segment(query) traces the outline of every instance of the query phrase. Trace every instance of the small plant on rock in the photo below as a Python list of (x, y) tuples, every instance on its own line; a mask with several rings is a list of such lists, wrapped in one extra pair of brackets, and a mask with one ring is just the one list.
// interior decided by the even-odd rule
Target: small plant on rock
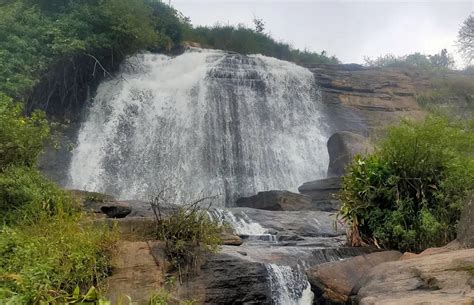
[(217, 221), (212, 219), (208, 211), (211, 205), (203, 206), (206, 201), (212, 200), (212, 197), (208, 197), (197, 200), (189, 204), (176, 205), (165, 199), (164, 192), (160, 192), (150, 203), (155, 215), (156, 225), (156, 237), (165, 242), (165, 253), (172, 265), (178, 273), (180, 281), (188, 275), (192, 274), (197, 267), (201, 257), (207, 253), (213, 253), (217, 251), (221, 242), (220, 234), (222, 231), (222, 225)]

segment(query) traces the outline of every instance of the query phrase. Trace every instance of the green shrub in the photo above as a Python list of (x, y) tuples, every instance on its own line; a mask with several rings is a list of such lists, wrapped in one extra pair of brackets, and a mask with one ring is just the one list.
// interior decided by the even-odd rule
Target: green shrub
[(392, 54), (387, 54), (373, 59), (369, 57), (364, 57), (365, 64), (370, 67), (386, 67), (409, 68), (415, 68), (425, 70), (444, 70), (453, 68), (454, 64), (454, 60), (452, 56), (448, 53), (446, 49), (442, 49), (439, 54), (429, 55), (425, 55), (418, 52), (402, 56), (396, 56)]
[(237, 52), (243, 54), (261, 54), (301, 64), (324, 63), (335, 64), (340, 62), (335, 56), (328, 57), (325, 52), (319, 53), (311, 52), (307, 50), (302, 51), (292, 48), (289, 44), (276, 41), (269, 35), (241, 25), (237, 26), (223, 25), (218, 24), (212, 27), (197, 27), (186, 32), (186, 40), (197, 42), (203, 46), (213, 48)]
[(378, 244), (382, 247), (397, 249), (404, 251), (420, 251), (428, 247), (444, 245), (455, 237), (456, 225), (459, 218), (462, 201), (474, 187), (474, 122), (449, 122), (446, 118), (430, 117), (422, 122), (403, 121), (400, 125), (389, 128), (387, 138), (381, 142), (377, 150), (372, 154), (364, 158), (356, 157), (343, 181), (343, 188), (341, 194), (342, 206), (340, 214), (350, 225), (351, 231), (349, 242), (353, 245), (368, 243)]
[(200, 259), (203, 254), (212, 253), (217, 251), (221, 242), (220, 234), (223, 229), (222, 225), (217, 221), (211, 218), (207, 209), (200, 208), (199, 204), (208, 198), (199, 200), (192, 204), (174, 205), (166, 201), (159, 195), (150, 202), (155, 215), (156, 225), (156, 238), (165, 242), (165, 253), (173, 266), (178, 272), (180, 280), (194, 272)]
[(69, 195), (43, 176), (38, 170), (25, 167), (10, 167), (0, 174), (0, 220), (4, 223), (33, 223), (42, 218), (46, 218), (56, 215), (72, 215), (77, 208)]
[(7, 304), (36, 304), (41, 301), (51, 304), (63, 304), (66, 297), (70, 296), (77, 286), (84, 288), (99, 284), (101, 280), (107, 276), (110, 268), (108, 258), (106, 254), (112, 246), (115, 239), (114, 233), (110, 233), (108, 228), (97, 228), (79, 223), (80, 217), (60, 217), (56, 216), (33, 224), (12, 227), (4, 226), (0, 230), (0, 293), (0, 299)]
[(169, 46), (169, 42), (178, 43), (182, 36), (180, 27), (176, 28), (177, 12), (151, 0), (86, 0), (76, 1), (56, 0), (52, 1), (42, 0), (14, 0), (0, 4), (0, 92), (24, 101), (38, 82), (57, 61), (67, 58), (73, 61), (76, 55), (90, 55), (102, 61), (112, 62), (121, 60), (127, 56), (144, 49), (157, 49)]
[(474, 80), (472, 77), (460, 75), (450, 75), (449, 78), (432, 76), (432, 89), (416, 93), (416, 99), (420, 106), (428, 110), (436, 112), (440, 111), (459, 118), (471, 118), (474, 113)]
[(38, 111), (34, 112), (30, 117), (23, 116), (22, 105), (13, 103), (11, 99), (0, 93), (0, 172), (10, 165), (19, 165), (32, 166), (36, 164), (37, 157), (42, 150), (45, 141), (49, 138), (50, 130), (50, 126), (43, 113)]

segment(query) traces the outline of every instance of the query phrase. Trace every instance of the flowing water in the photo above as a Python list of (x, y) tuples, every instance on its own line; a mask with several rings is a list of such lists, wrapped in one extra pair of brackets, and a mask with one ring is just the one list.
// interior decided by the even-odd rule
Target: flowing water
[[(326, 146), (327, 128), (323, 122), (322, 104), (319, 90), (311, 72), (294, 64), (259, 55), (247, 56), (213, 50), (192, 49), (177, 57), (153, 54), (142, 54), (129, 59), (122, 67), (120, 75), (101, 84), (78, 134), (77, 145), (73, 151), (69, 173), (69, 187), (107, 193), (123, 199), (142, 199), (164, 190), (173, 190), (175, 197), (180, 203), (208, 195), (220, 195), (220, 207), (209, 212), (213, 217), (229, 224), (245, 239), (246, 251), (265, 265), (272, 294), (272, 303), (285, 305), (312, 304), (312, 293), (301, 262), (294, 263), (265, 261), (271, 251), (289, 256), (312, 255), (310, 247), (282, 247), (274, 233), (249, 217), (243, 210), (236, 213), (224, 208), (233, 206), (236, 198), (255, 194), (259, 191), (275, 189), (294, 190), (304, 182), (325, 177), (328, 161)], [(322, 252), (317, 252), (321, 261), (332, 259)], [(315, 229), (319, 232), (319, 221), (314, 219)]]
[(294, 190), (304, 182), (325, 176), (328, 162), (326, 147), (327, 134), (322, 119), (320, 93), (309, 70), (291, 63), (259, 55), (248, 56), (212, 50), (194, 49), (175, 57), (153, 54), (142, 54), (132, 58), (123, 65), (121, 75), (100, 85), (78, 136), (77, 146), (73, 151), (69, 174), (69, 187), (109, 193), (123, 199), (140, 199), (166, 188), (175, 189), (178, 200), (187, 201), (199, 194), (221, 195), (221, 205), (232, 206), (237, 197), (252, 195), (259, 191), (274, 189)]

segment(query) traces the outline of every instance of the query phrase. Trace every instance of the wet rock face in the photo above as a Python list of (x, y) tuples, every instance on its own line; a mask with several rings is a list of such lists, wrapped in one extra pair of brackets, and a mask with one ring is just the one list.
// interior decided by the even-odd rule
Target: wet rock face
[(275, 211), (284, 211), (307, 210), (317, 210), (317, 207), (312, 206), (311, 199), (306, 196), (299, 194), (294, 193), (287, 191), (279, 191), (276, 190), (272, 191), (268, 191), (260, 192), (256, 195), (248, 197), (239, 198), (236, 202), (236, 207), (247, 207), (251, 208)]
[(268, 275), (265, 265), (261, 263), (251, 262), (224, 254), (219, 254), (210, 258), (204, 265), (201, 270), (204, 278), (205, 286), (205, 304), (271, 304), (271, 292), (267, 281)]
[(304, 195), (310, 198), (313, 206), (320, 210), (327, 211), (338, 211), (341, 205), (340, 201), (337, 198), (337, 194), (341, 189), (341, 177), (333, 177), (329, 178), (306, 182), (298, 188), (299, 192)]
[(327, 142), (327, 146), (330, 159), (328, 170), (328, 176), (332, 177), (335, 176), (341, 176), (345, 174), (348, 166), (356, 154), (364, 155), (373, 151), (373, 147), (372, 146), (366, 137), (347, 131), (339, 132), (332, 135)]
[[(335, 214), (330, 212), (320, 211), (271, 211), (247, 208), (231, 208), (230, 211), (239, 219), (247, 219), (254, 223), (258, 223), (261, 227), (265, 229), (266, 233), (279, 236), (287, 236), (316, 237), (339, 237), (343, 238), (345, 235), (345, 226), (342, 224), (335, 226)], [(248, 232), (251, 235), (256, 233)]]

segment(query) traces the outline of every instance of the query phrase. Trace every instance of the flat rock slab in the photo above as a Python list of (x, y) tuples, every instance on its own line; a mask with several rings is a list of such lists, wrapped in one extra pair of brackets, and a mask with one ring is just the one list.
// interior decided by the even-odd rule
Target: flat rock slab
[(270, 191), (266, 191), (260, 192), (256, 195), (248, 197), (239, 198), (236, 202), (236, 207), (245, 207), (275, 211), (286, 211), (309, 210), (316, 210), (318, 209), (311, 204), (311, 198), (307, 197), (307, 196), (287, 191), (275, 190)]
[(258, 224), (267, 231), (266, 233), (290, 236), (313, 237), (332, 237), (345, 235), (345, 225), (341, 223), (336, 223), (336, 217), (335, 213), (320, 211), (271, 211), (258, 209), (244, 208), (231, 208), (229, 209), (237, 219), (247, 220)]
[(378, 252), (357, 256), (340, 261), (327, 263), (315, 266), (311, 268), (306, 272), (310, 283), (315, 294), (315, 299), (321, 302), (345, 303), (353, 293), (354, 289), (373, 267), (384, 262), (398, 260), (402, 254), (397, 251), (386, 251), (382, 252)]
[(133, 242), (129, 241), (122, 241), (118, 243), (112, 262), (113, 273), (107, 280), (108, 289), (107, 297), (113, 304), (128, 303), (128, 296), (134, 301), (134, 304), (149, 304), (150, 296), (158, 291), (163, 287), (164, 281), (164, 272), (162, 267), (152, 254), (150, 245), (144, 241)]
[(474, 249), (468, 249), (423, 256), (416, 258), (384, 263), (377, 266), (370, 272), (366, 280), (358, 292), (357, 299), (360, 305), (433, 305), (450, 304), (455, 305), (474, 305)]
[(332, 177), (323, 179), (306, 182), (297, 189), (302, 194), (308, 196), (311, 200), (311, 202), (315, 209), (326, 211), (337, 211), (340, 209), (341, 203), (337, 196), (337, 195), (341, 189), (341, 177)]

